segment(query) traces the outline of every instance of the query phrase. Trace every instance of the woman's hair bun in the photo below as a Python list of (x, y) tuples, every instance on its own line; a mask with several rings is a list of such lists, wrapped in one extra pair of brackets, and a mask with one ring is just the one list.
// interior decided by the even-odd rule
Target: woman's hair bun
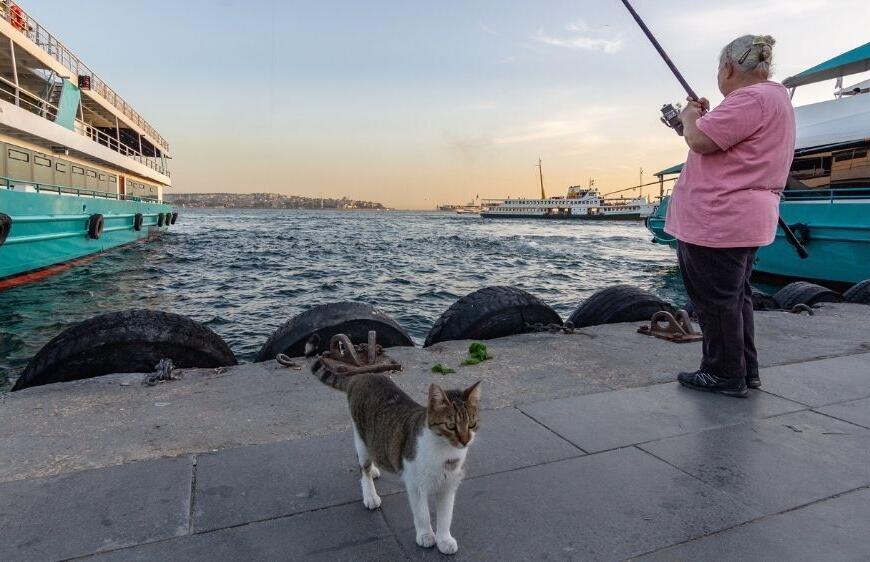
[(769, 61), (772, 57), (772, 48), (775, 43), (775, 39), (769, 35), (755, 36), (752, 45), (760, 47), (758, 54), (758, 62), (761, 63)]

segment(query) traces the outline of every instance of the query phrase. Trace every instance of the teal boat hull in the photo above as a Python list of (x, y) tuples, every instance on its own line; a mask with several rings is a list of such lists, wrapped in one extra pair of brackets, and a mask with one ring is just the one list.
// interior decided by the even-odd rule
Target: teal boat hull
[[(810, 256), (803, 260), (797, 255), (795, 248), (788, 243), (782, 230), (778, 229), (774, 243), (759, 250), (755, 270), (759, 277), (776, 278), (787, 280), (807, 280), (838, 285), (850, 285), (870, 278), (870, 199), (834, 199), (784, 200), (780, 205), (780, 214), (788, 225), (804, 224), (809, 228), (809, 240), (804, 244)], [(647, 220), (647, 227), (653, 234), (654, 243), (676, 246), (676, 240), (663, 231), (669, 197), (664, 197), (656, 213)]]
[[(171, 205), (151, 201), (125, 200), (97, 196), (18, 191), (0, 188), (0, 212), (12, 217), (12, 227), (6, 240), (0, 248), (0, 289), (14, 285), (16, 281), (35, 272), (46, 271), (62, 264), (68, 264), (111, 249), (147, 238), (169, 228), (166, 224), (158, 228), (159, 215), (172, 212)], [(104, 215), (104, 229), (99, 239), (88, 238), (87, 228), (89, 217), (97, 213)], [(143, 214), (143, 224), (139, 231), (134, 230), (134, 218), (137, 213)]]

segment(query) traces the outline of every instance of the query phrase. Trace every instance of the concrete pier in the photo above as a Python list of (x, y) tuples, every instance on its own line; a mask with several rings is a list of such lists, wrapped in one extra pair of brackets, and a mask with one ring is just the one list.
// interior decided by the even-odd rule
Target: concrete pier
[[(810, 317), (778, 312), (758, 313), (757, 327), (764, 388), (743, 400), (687, 391), (673, 382), (677, 371), (697, 368), (700, 344), (674, 344), (636, 334), (637, 324), (598, 326), (571, 335), (529, 334), (487, 342), (494, 359), (444, 376), (429, 371), (436, 362), (457, 368), (469, 342), (448, 342), (425, 349), (392, 349), (388, 353), (406, 367), (394, 380), (421, 402), (430, 381), (456, 388), (483, 379), (484, 407), (480, 432), (469, 454), (468, 478), (459, 491), (453, 528), (460, 547), (457, 559), (830, 560), (866, 559), (870, 551), (870, 306), (829, 304)], [(53, 560), (79, 558), (106, 560), (226, 560), (249, 559), (385, 560), (441, 558), (441, 554), (414, 546), (413, 523), (399, 479), (386, 473), (377, 483), (385, 503), (378, 512), (368, 512), (362, 505), (345, 400), (306, 373), (269, 362), (220, 370), (186, 370), (182, 379), (147, 388), (141, 374), (116, 375), (31, 389), (0, 397), (0, 530), (0, 560)]]

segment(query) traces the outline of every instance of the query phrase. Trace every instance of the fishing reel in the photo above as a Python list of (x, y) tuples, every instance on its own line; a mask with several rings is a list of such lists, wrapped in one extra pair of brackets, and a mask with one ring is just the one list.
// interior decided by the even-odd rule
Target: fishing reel
[(668, 127), (673, 129), (679, 136), (683, 136), (684, 128), (680, 118), (681, 105), (677, 102), (676, 106), (669, 104), (664, 105), (661, 109), (662, 116), (661, 119), (662, 123)]

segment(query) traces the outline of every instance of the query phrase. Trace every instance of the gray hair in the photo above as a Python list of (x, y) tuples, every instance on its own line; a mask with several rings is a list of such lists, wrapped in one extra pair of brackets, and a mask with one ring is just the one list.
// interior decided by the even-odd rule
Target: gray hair
[(772, 49), (775, 42), (774, 38), (768, 35), (744, 35), (734, 40), (723, 48), (720, 57), (720, 63), (731, 62), (739, 69), (744, 72), (758, 72), (770, 77), (773, 56)]

